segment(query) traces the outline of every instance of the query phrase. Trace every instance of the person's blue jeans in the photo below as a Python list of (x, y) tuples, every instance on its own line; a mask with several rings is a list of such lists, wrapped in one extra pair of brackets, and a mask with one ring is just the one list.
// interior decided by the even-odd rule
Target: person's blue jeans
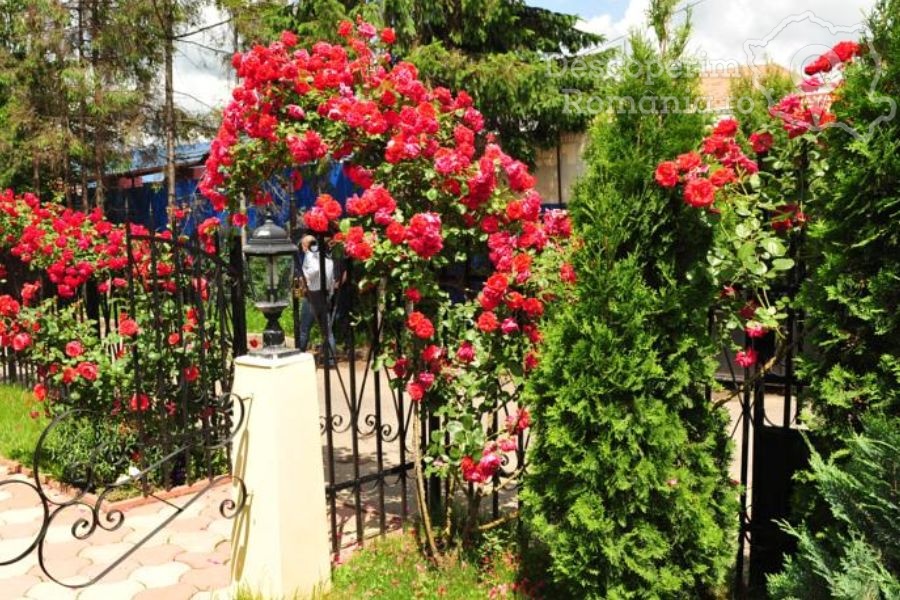
[(317, 321), (324, 338), (327, 339), (331, 350), (330, 360), (336, 359), (336, 345), (329, 317), (327, 298), (323, 292), (309, 291), (301, 304), (300, 315), (300, 333), (297, 347), (303, 352), (307, 351), (312, 324)]

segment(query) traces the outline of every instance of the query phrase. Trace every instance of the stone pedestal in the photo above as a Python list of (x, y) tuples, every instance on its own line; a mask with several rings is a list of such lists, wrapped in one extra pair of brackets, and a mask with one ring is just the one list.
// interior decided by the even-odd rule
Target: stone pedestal
[(268, 598), (308, 597), (315, 591), (327, 590), (330, 580), (330, 556), (319, 423), (318, 387), (313, 356), (304, 353), (278, 358), (249, 355), (236, 358), (233, 393), (244, 398), (247, 415), (234, 440), (234, 473), (246, 483), (247, 499), (245, 508), (236, 518), (232, 538), (232, 581), (234, 586)]

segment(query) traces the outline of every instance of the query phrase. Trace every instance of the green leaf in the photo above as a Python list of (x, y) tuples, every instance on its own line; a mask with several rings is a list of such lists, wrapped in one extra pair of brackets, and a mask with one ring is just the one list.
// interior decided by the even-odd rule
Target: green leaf
[(772, 261), (772, 268), (777, 271), (784, 271), (789, 270), (794, 267), (795, 263), (793, 259), (787, 258), (779, 258)]
[(763, 239), (760, 243), (760, 245), (763, 249), (774, 257), (780, 257), (784, 255), (786, 251), (786, 248), (782, 242), (777, 238), (771, 237)]

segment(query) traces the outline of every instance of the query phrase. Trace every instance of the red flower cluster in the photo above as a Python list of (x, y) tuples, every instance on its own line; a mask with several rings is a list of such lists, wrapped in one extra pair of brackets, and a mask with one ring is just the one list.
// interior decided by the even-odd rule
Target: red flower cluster
[(779, 118), (782, 122), (784, 130), (788, 132), (788, 137), (792, 139), (810, 131), (816, 131), (835, 121), (836, 117), (830, 112), (827, 107), (818, 100), (811, 100), (807, 97), (792, 94), (787, 96), (769, 109), (769, 113), (774, 117)]
[(435, 331), (432, 323), (422, 312), (414, 311), (407, 317), (407, 327), (418, 339), (427, 340), (433, 337)]
[(437, 213), (427, 212), (413, 215), (406, 231), (406, 238), (409, 248), (423, 259), (429, 259), (441, 251), (443, 247), (443, 240), (441, 232), (441, 218)]
[(341, 205), (331, 196), (327, 194), (320, 194), (317, 199), (314, 207), (313, 207), (303, 215), (305, 225), (311, 230), (319, 233), (323, 233), (329, 230), (331, 223), (339, 219), (343, 211)]
[[(736, 182), (746, 175), (758, 172), (758, 164), (746, 155), (736, 139), (740, 127), (736, 120), (729, 118), (720, 121), (714, 128), (710, 136), (704, 139), (702, 145), (702, 155), (695, 152), (691, 152), (679, 155), (674, 161), (664, 161), (658, 165), (655, 174), (655, 180), (661, 187), (674, 188), (680, 183), (684, 184), (683, 195), (685, 203), (694, 208), (709, 208), (714, 204), (717, 190)], [(767, 151), (773, 141), (770, 133), (755, 133), (750, 136), (750, 142), (755, 152), (759, 153)], [(718, 166), (713, 171), (702, 157), (706, 156), (711, 163)]]
[(804, 68), (805, 75), (811, 76), (823, 73), (827, 73), (840, 65), (849, 61), (854, 57), (860, 55), (860, 47), (858, 43), (851, 41), (841, 41), (828, 51), (818, 57)]

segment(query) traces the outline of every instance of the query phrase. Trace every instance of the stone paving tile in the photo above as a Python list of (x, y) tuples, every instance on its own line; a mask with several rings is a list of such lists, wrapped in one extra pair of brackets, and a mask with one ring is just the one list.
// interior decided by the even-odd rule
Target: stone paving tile
[(102, 600), (129, 599), (142, 592), (146, 589), (141, 583), (130, 580), (113, 583), (99, 583), (87, 588), (77, 596), (78, 600)]
[(123, 542), (99, 545), (90, 544), (79, 553), (79, 556), (90, 559), (92, 562), (106, 565), (113, 562), (123, 555), (135, 545)]
[(174, 585), (178, 583), (182, 575), (191, 570), (190, 566), (181, 562), (175, 561), (153, 566), (142, 566), (131, 573), (130, 578), (143, 584), (147, 587), (166, 587)]
[(191, 585), (179, 583), (171, 586), (161, 587), (156, 587), (144, 591), (134, 596), (134, 600), (191, 600), (197, 593), (197, 589)]
[(222, 536), (216, 533), (208, 531), (201, 531), (179, 532), (169, 531), (168, 528), (163, 533), (168, 541), (170, 543), (178, 545), (189, 552), (206, 553), (214, 552), (216, 547), (222, 540)]
[[(223, 550), (218, 550), (214, 553), (199, 553), (185, 552), (175, 556), (174, 560), (188, 565), (193, 569), (203, 569), (226, 564), (230, 561), (230, 544), (226, 544), (227, 548)], [(224, 545), (220, 545), (220, 548)]]
[[(76, 556), (73, 556), (62, 560), (46, 560), (45, 565), (50, 573), (58, 580), (68, 583), (75, 583), (85, 580), (84, 576), (75, 577), (84, 569), (88, 567), (92, 564), (90, 560)], [(46, 576), (40, 566), (36, 564), (29, 570), (29, 575), (41, 578), (46, 580)]]
[(132, 555), (134, 559), (143, 566), (149, 566), (161, 564), (171, 561), (179, 554), (185, 551), (178, 546), (169, 544), (158, 544), (151, 546), (143, 546)]
[[(98, 585), (101, 583), (112, 583), (124, 581), (130, 579), (133, 572), (141, 567), (140, 563), (130, 557), (113, 568), (94, 585)], [(93, 563), (83, 569), (80, 573), (80, 575), (90, 578), (96, 577), (105, 570), (110, 567), (113, 561)]]
[(33, 600), (73, 600), (77, 598), (79, 592), (61, 586), (53, 582), (45, 581), (35, 585), (27, 591), (25, 598)]
[(27, 591), (42, 581), (36, 576), (26, 574), (15, 577), (7, 578), (0, 581), (0, 588), (4, 597), (9, 598), (20, 598), (24, 597)]
[[(222, 518), (217, 511), (221, 501), (231, 496), (230, 488), (224, 485), (213, 489), (178, 516), (165, 528), (93, 586), (79, 590), (72, 590), (50, 581), (38, 566), (35, 552), (18, 563), (0, 567), (0, 599), (26, 598), (30, 600), (60, 600), (79, 599), (128, 600), (133, 598), (169, 600), (188, 599), (200, 592), (227, 589), (215, 598), (228, 599), (231, 521)], [(147, 505), (125, 508), (123, 525), (113, 531), (98, 529), (84, 541), (72, 538), (71, 527), (77, 519), (90, 517), (90, 511), (75, 505), (60, 511), (51, 523), (44, 547), (46, 565), (53, 575), (67, 583), (78, 584), (102, 571), (175, 512), (174, 508), (156, 502)], [(25, 550), (39, 530), (43, 514), (34, 491), (30, 492), (30, 505), (23, 502), (29, 490), (22, 485), (24, 493), (3, 491), (0, 501), (0, 559), (11, 558)], [(187, 557), (185, 561), (176, 560), (181, 555)], [(107, 513), (101, 513), (101, 519), (107, 519)]]
[(200, 590), (217, 590), (229, 585), (230, 581), (230, 569), (228, 565), (221, 565), (203, 569), (193, 569), (186, 572), (182, 577), (180, 581), (194, 586)]

